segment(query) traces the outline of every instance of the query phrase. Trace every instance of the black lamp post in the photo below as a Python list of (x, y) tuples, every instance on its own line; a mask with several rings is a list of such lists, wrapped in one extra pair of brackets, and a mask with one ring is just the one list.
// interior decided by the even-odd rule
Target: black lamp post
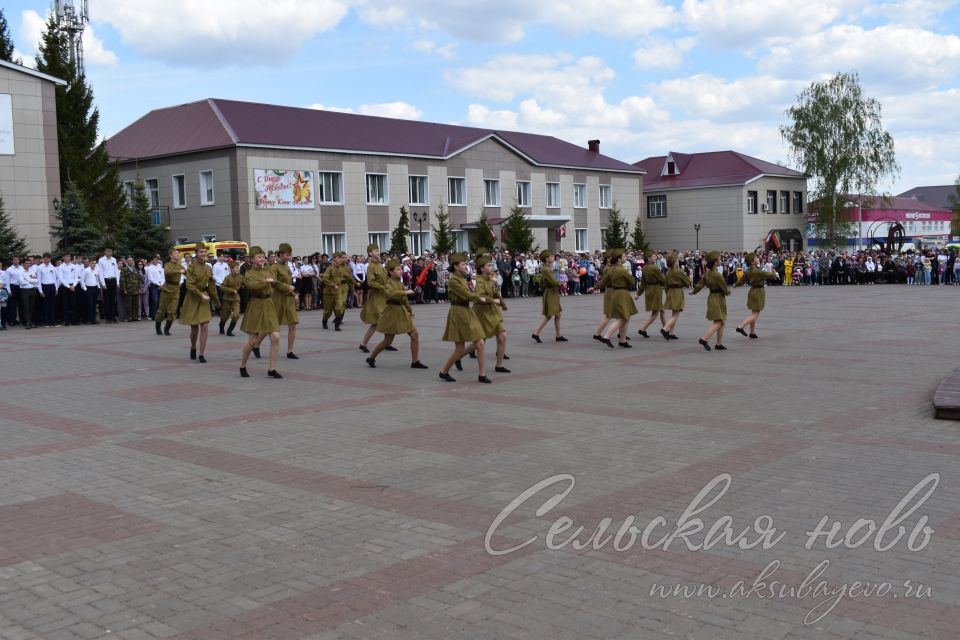
[(412, 215), (413, 219), (418, 225), (418, 255), (423, 255), (422, 236), (422, 230), (423, 224), (429, 219), (429, 212), (418, 213), (413, 211)]
[(701, 229), (701, 224), (697, 223), (696, 222), (693, 226), (695, 230), (696, 234), (696, 251), (699, 251), (699, 232)]
[[(68, 234), (67, 226), (61, 218), (61, 228), (63, 232), (63, 251), (65, 252), (69, 251)], [(55, 212), (58, 213), (60, 212), (61, 201), (55, 197), (52, 201), (53, 207)]]

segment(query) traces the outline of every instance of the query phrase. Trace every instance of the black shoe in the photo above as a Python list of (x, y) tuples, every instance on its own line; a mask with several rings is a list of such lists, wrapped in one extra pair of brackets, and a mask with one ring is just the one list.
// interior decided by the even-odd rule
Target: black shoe
[(423, 364), (419, 361), (418, 361), (411, 363), (411, 368), (416, 369), (426, 369), (430, 368), (428, 366)]
[(568, 340), (563, 336), (559, 336), (555, 338), (556, 343), (557, 342), (567, 342)]
[(395, 351), (399, 350), (391, 345), (388, 346), (383, 349), (386, 351)]
[(371, 369), (372, 368), (376, 368), (376, 366), (375, 359), (371, 357), (366, 357), (365, 361)]
[(477, 357), (476, 353), (475, 351), (471, 351), (468, 356), (472, 359), (476, 359)]
[(325, 318), (322, 322), (322, 328), (326, 330), (327, 328), (328, 330), (328, 320), (326, 319)]
[(225, 326), (222, 322), (219, 326), (219, 332), (221, 335), (225, 335)]
[(251, 350), (254, 356), (259, 359), (261, 356), (259, 347), (253, 347)]
[(204, 355), (199, 355), (198, 358), (198, 362), (201, 363), (206, 363), (207, 361)]
[(340, 324), (335, 324), (335, 331), (341, 331), (341, 329)]
[(268, 372), (268, 376), (274, 378), (278, 379), (282, 379), (283, 377), (280, 373), (275, 370), (269, 370)]
[(753, 339), (757, 339), (759, 337), (758, 335), (754, 333), (750, 333), (749, 336), (749, 338)]
[(246, 367), (240, 367), (240, 373), (241, 377), (246, 378), (250, 377)]
[(161, 323), (157, 322), (155, 325), (155, 330), (157, 335), (163, 335), (161, 327)]
[(707, 352), (711, 351), (711, 347), (710, 347), (708, 342), (702, 338), (698, 340), (698, 341), (704, 348)]
[(627, 342), (618, 342), (618, 344), (620, 347), (627, 348), (632, 348), (632, 345)]
[(749, 336), (748, 335), (743, 328), (739, 327), (737, 327), (736, 330), (736, 332), (744, 336), (745, 337)]
[[(170, 329), (172, 325), (172, 321), (167, 321), (164, 326), (164, 335), (169, 336), (171, 336)], [(93, 324), (98, 324), (95, 320)]]
[(714, 347), (715, 350), (727, 350), (727, 348), (723, 345), (721, 344), (719, 344)]
[(190, 349), (190, 359), (192, 360), (196, 360), (197, 358), (197, 356), (196, 349)]
[(646, 331), (641, 329), (642, 330), (638, 330), (638, 334), (644, 337), (645, 338), (649, 338), (649, 336)]
[(504, 360), (508, 360), (511, 358), (508, 355), (504, 354), (503, 358)]
[(449, 382), (456, 382), (456, 380), (451, 376), (447, 373), (440, 372), (438, 377), (442, 380)]
[(362, 344), (358, 347), (360, 351), (364, 353), (368, 353), (370, 352), (368, 347)]
[(661, 328), (660, 331), (661, 335), (663, 336), (665, 340), (669, 340), (669, 336), (670, 334), (663, 328)]
[(293, 352), (289, 352), (286, 354), (286, 358), (295, 360), (300, 358)]
[(543, 342), (542, 341), (540, 337), (536, 334), (531, 334), (532, 339), (537, 343), (539, 344)]
[(674, 334), (669, 334), (669, 339), (672, 340), (677, 340), (680, 338)]
[(486, 376), (478, 376), (478, 381), (481, 383), (492, 383), (492, 381)]
[(462, 363), (461, 360), (457, 359), (459, 360), (455, 361), (455, 365), (458, 371), (463, 371)]
[(591, 337), (595, 340), (603, 342), (602, 341), (603, 339), (601, 335), (599, 334), (595, 334)]
[(600, 341), (604, 344), (610, 348), (615, 348), (612, 342), (609, 338), (603, 338), (601, 337)]
[(511, 373), (511, 371), (505, 367), (500, 366), (496, 366), (498, 367), (495, 367), (495, 372), (502, 373)]

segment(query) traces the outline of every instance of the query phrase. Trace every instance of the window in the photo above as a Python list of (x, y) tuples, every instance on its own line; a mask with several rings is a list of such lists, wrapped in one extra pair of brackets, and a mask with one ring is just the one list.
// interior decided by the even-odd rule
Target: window
[(150, 203), (150, 207), (155, 210), (159, 208), (159, 179), (149, 179), (144, 181), (146, 194)]
[(322, 252), (332, 256), (332, 254), (338, 251), (345, 251), (346, 243), (345, 233), (321, 233), (322, 245)]
[(469, 251), (469, 237), (467, 232), (462, 230), (451, 231), (451, 235), (453, 243), (454, 251), (461, 252), (465, 252)]
[(647, 214), (648, 218), (663, 218), (667, 216), (667, 208), (666, 195), (658, 195), (654, 196), (647, 196)]
[(747, 191), (747, 214), (757, 214), (757, 205), (758, 191)]
[(430, 251), (432, 246), (429, 231), (412, 231), (410, 234), (410, 248), (411, 254), (418, 256), (422, 255), (426, 251)]
[(391, 236), (389, 232), (370, 232), (368, 235), (368, 243), (377, 245), (380, 248), (381, 252), (389, 252), (391, 245)]
[(490, 207), (500, 207), (500, 187), (499, 180), (484, 180), (484, 205)]
[(780, 214), (790, 214), (790, 191), (780, 191)]
[(612, 199), (612, 185), (599, 185), (599, 207), (602, 209), (608, 209), (611, 207)]
[(366, 178), (367, 186), (367, 204), (388, 204), (388, 186), (387, 175), (383, 174), (367, 174)]
[(342, 203), (341, 195), (342, 191), (342, 174), (333, 172), (319, 172), (317, 182), (319, 193), (317, 199), (319, 203), (334, 204)]
[(409, 184), (409, 204), (429, 204), (428, 182), (426, 176), (409, 176), (408, 180)]
[(586, 184), (574, 184), (574, 208), (586, 208)]
[(675, 162), (673, 161), (668, 161), (667, 164), (667, 175), (675, 175), (677, 174)]
[(793, 211), (795, 214), (799, 214), (803, 213), (803, 193), (796, 190), (793, 194)]
[(204, 171), (200, 173), (200, 206), (213, 205), (215, 201), (214, 194), (214, 190), (213, 171)]
[(766, 209), (765, 209), (767, 213), (776, 213), (777, 209), (776, 206), (776, 202), (777, 192), (774, 190), (768, 190), (766, 193)]
[(175, 208), (186, 208), (185, 182), (185, 175), (173, 175), (172, 180), (173, 206)]
[(451, 206), (466, 206), (466, 178), (452, 177), (448, 179), (448, 204)]
[(600, 239), (601, 249), (605, 250), (607, 249), (606, 242), (608, 227), (600, 227)]
[(575, 251), (579, 253), (589, 251), (588, 244), (588, 229), (584, 228), (575, 229)]
[(531, 207), (531, 185), (529, 181), (519, 181), (516, 183), (517, 191), (517, 202), (520, 207)]
[(555, 208), (560, 207), (560, 183), (548, 182), (546, 185), (546, 208)]

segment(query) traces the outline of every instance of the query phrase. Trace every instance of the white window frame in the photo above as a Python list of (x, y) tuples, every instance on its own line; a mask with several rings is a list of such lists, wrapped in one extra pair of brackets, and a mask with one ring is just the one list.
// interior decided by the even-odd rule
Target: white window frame
[(469, 251), (469, 235), (467, 231), (463, 230), (452, 230), (451, 234), (453, 242), (454, 251), (461, 252)]
[[(766, 197), (764, 203), (767, 206), (766, 213), (771, 214), (777, 213), (777, 190), (766, 190)], [(771, 194), (772, 196), (772, 202), (771, 199)]]
[(793, 191), (793, 214), (803, 214), (803, 200), (804, 200), (802, 191)]
[[(484, 207), (501, 207), (500, 179), (483, 179), (484, 187)], [(495, 188), (496, 202), (491, 202), (489, 198), (491, 186)]]
[[(215, 197), (214, 174), (214, 170), (205, 170), (199, 172), (200, 202), (200, 206), (211, 206), (215, 204)], [(209, 189), (211, 197), (207, 200), (207, 189), (205, 189), (205, 175), (209, 175)]]
[[(648, 195), (646, 203), (647, 215), (647, 219), (659, 219), (666, 218), (668, 213), (667, 208), (667, 199), (665, 194), (658, 194), (656, 195)], [(654, 207), (658, 210), (655, 215), (650, 205), (655, 203), (661, 206)], [(651, 198), (655, 198), (656, 200), (651, 201)]]
[(518, 206), (526, 208), (532, 207), (532, 200), (531, 181), (516, 181), (516, 193)]
[[(408, 199), (410, 205), (425, 205), (429, 206), (429, 185), (428, 176), (424, 175), (408, 175)], [(419, 193), (420, 200), (414, 200), (414, 181), (418, 182), (422, 180), (423, 190), (422, 188), (423, 193)]]
[(123, 181), (124, 190), (126, 195), (128, 205), (132, 207), (133, 199), (134, 185), (134, 181)]
[[(410, 246), (409, 248), (412, 255), (418, 256), (422, 256), (425, 251), (432, 251), (432, 239), (430, 230), (419, 231), (414, 230), (409, 233), (410, 241)], [(427, 242), (423, 242), (425, 238)]]
[[(182, 209), (187, 207), (186, 200), (186, 193), (187, 195), (185, 180), (185, 174), (175, 174), (171, 176), (172, 197), (173, 209)], [(180, 190), (178, 189), (177, 178), (181, 179), (183, 187), (182, 193), (183, 197), (183, 201), (179, 200)]]
[[(318, 191), (317, 196), (317, 203), (320, 205), (338, 205), (343, 204), (343, 173), (332, 171), (317, 171), (317, 185)], [(326, 197), (325, 180), (325, 176), (335, 176), (337, 180), (337, 193), (338, 197), (336, 200), (330, 199), (323, 199)]]
[[(366, 203), (369, 205), (389, 205), (389, 178), (388, 174), (382, 173), (366, 173), (365, 183), (366, 189)], [(382, 200), (371, 200), (371, 178), (378, 177), (383, 179), (382, 192)]]
[(791, 192), (782, 190), (779, 193), (779, 213), (784, 214), (790, 214)]
[[(612, 205), (613, 200), (612, 195), (612, 185), (598, 185), (598, 201), (600, 209), (610, 209)], [(604, 204), (604, 199), (603, 195), (605, 191), (608, 195), (607, 198), (607, 202), (608, 203)]]
[(758, 211), (758, 191), (752, 190), (747, 190), (746, 211), (747, 214), (756, 214)]
[[(465, 177), (452, 176), (448, 176), (447, 180), (448, 182), (448, 206), (467, 206), (467, 182)], [(453, 202), (451, 186), (452, 181), (458, 181), (461, 186), (460, 193), (462, 200), (461, 202)]]
[(574, 208), (587, 208), (587, 185), (584, 183), (574, 183)]
[[(561, 203), (560, 182), (547, 182), (545, 187), (546, 203), (546, 208), (561, 208)], [(555, 187), (556, 198), (556, 202), (551, 205), (551, 187)]]
[[(331, 256), (337, 251), (345, 251), (347, 245), (345, 232), (334, 232), (330, 233), (321, 233), (321, 252)], [(336, 242), (339, 237), (340, 242)]]
[(574, 228), (575, 236), (575, 252), (578, 253), (589, 252), (589, 237), (588, 228)]
[[(160, 203), (160, 182), (158, 178), (149, 178), (144, 180), (144, 187), (147, 198), (150, 204), (151, 210), (159, 209)], [(150, 182), (155, 183), (156, 187), (152, 189), (149, 185)], [(154, 201), (154, 195), (156, 196)]]
[(368, 233), (368, 244), (376, 244), (380, 249), (382, 253), (390, 252), (391, 244), (391, 233), (388, 231), (372, 231)]

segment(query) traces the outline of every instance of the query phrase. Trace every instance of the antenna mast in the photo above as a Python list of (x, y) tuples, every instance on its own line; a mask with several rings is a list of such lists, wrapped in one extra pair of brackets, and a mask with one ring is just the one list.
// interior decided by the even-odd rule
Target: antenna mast
[(54, 9), (58, 26), (67, 34), (70, 50), (70, 59), (75, 68), (78, 75), (84, 73), (82, 38), (85, 27), (89, 20), (88, 5), (87, 0), (54, 0)]

